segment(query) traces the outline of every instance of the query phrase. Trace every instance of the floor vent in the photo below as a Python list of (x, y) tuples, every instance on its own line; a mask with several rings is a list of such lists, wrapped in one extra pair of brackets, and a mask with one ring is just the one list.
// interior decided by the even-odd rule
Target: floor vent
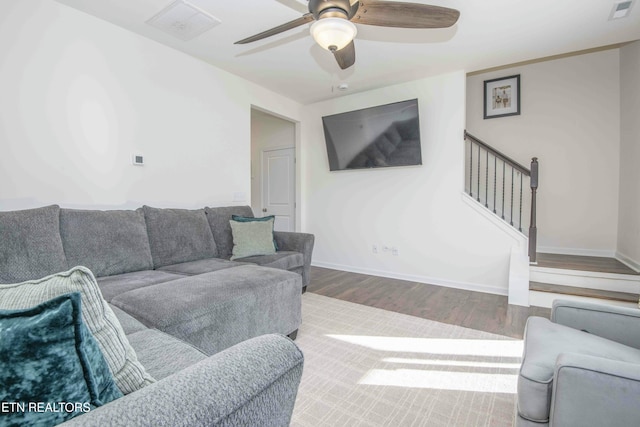
[(176, 0), (146, 22), (146, 23), (159, 29), (181, 40), (186, 41), (190, 40), (213, 28), (221, 23), (219, 19), (207, 13), (201, 9), (183, 0)]

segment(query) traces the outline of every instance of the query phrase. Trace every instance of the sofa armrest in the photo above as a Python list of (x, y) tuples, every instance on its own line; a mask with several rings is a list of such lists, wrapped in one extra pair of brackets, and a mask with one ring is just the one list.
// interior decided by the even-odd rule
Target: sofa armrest
[(303, 281), (303, 287), (306, 287), (310, 282), (310, 269), (315, 238), (313, 234), (296, 232), (292, 232), (274, 231), (274, 237), (279, 249), (285, 251), (295, 251), (303, 254), (304, 264), (302, 277)]
[(572, 354), (561, 354), (557, 359), (554, 376), (550, 418), (550, 425), (567, 427), (604, 426), (634, 426), (639, 424), (640, 416), (640, 365), (584, 355)]
[(640, 348), (640, 309), (605, 305), (565, 300), (554, 300), (550, 321), (576, 329), (581, 330), (636, 348)]
[(296, 345), (284, 336), (272, 334), (258, 337), (240, 343), (164, 379), (64, 423), (65, 426), (235, 426), (242, 425), (289, 426), (303, 367), (303, 355)]

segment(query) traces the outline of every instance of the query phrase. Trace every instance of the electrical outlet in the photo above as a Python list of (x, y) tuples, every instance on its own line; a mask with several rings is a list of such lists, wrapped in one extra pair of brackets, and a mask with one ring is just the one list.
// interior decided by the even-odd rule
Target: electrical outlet
[(376, 244), (372, 244), (372, 253), (377, 254), (378, 252), (378, 245)]
[(399, 249), (396, 247), (392, 247), (391, 250), (392, 255), (395, 256), (399, 256)]
[(391, 250), (390, 247), (386, 246), (388, 245), (383, 245), (382, 248), (383, 252), (389, 252)]

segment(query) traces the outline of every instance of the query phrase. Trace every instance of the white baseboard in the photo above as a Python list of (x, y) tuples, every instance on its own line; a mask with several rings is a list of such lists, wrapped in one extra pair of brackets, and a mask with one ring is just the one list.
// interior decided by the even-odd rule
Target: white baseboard
[(365, 274), (373, 276), (389, 278), (434, 285), (452, 288), (494, 294), (504, 296), (508, 296), (508, 289), (499, 287), (481, 284), (455, 281), (439, 278), (386, 271), (345, 265), (319, 261), (312, 262), (313, 266), (331, 269), (356, 273)]
[(616, 252), (615, 254), (615, 258), (630, 268), (637, 272), (640, 272), (640, 263), (623, 254), (620, 252)]
[(576, 248), (565, 248), (542, 246), (537, 246), (537, 253), (545, 253), (554, 254), (569, 255), (586, 256), (601, 257), (614, 258), (616, 254), (613, 250), (586, 249)]

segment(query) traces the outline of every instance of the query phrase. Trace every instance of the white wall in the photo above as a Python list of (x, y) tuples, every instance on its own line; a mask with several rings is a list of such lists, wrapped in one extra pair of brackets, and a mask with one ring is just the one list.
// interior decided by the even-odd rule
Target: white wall
[[(463, 71), (343, 97), (303, 107), (302, 153), (302, 200), (305, 231), (315, 233), (314, 264), (323, 266), (419, 281), (506, 294), (510, 251), (515, 241), (463, 201), (463, 132), (465, 120), (465, 76)], [(330, 172), (322, 127), (322, 116), (405, 100), (417, 98), (419, 102), (423, 166)], [(399, 247), (399, 257), (382, 251), (382, 245)], [(372, 254), (373, 243), (380, 245), (380, 253)]]
[[(613, 49), (474, 75), (467, 77), (467, 110), (466, 127), (469, 132), (524, 165), (528, 165), (534, 156), (540, 159), (540, 180), (538, 194), (538, 245), (543, 251), (577, 253), (588, 255), (613, 256), (617, 246), (620, 148), (620, 83), (619, 50)], [(483, 120), (483, 80), (521, 74), (521, 115)]]
[[(3, 0), (0, 4), (0, 155), (0, 210), (21, 209), (53, 203), (71, 207), (133, 208), (142, 205), (198, 207), (250, 202), (250, 113), (252, 105), (295, 119), (299, 117), (301, 105), (172, 49), (50, 0)], [(140, 167), (131, 164), (132, 153), (143, 153), (147, 165)]]
[(621, 139), (620, 162), (620, 200), (618, 234), (618, 256), (636, 268), (640, 270), (640, 40), (636, 42), (620, 48), (621, 99)]

